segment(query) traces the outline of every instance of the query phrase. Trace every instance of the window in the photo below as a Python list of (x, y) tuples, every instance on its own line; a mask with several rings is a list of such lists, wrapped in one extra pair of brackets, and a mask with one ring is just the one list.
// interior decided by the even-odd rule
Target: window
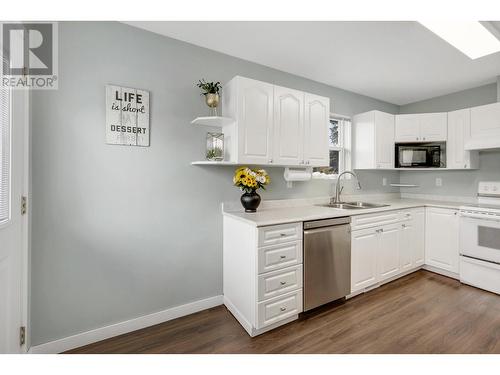
[(6, 88), (0, 88), (0, 223), (8, 221), (10, 217), (10, 196), (9, 192), (10, 186), (10, 144), (11, 108), (10, 104), (11, 100), (11, 96), (10, 89)]
[(329, 167), (314, 168), (313, 173), (314, 178), (334, 179), (345, 170), (350, 168), (351, 152), (350, 148), (351, 128), (351, 123), (350, 119), (343, 116), (333, 116), (330, 118), (329, 131), (329, 158), (330, 160)]

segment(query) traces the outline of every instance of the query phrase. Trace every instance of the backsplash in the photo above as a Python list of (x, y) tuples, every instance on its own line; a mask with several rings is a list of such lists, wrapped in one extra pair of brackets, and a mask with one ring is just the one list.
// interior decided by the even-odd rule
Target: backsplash
[[(460, 170), (454, 171), (445, 171), (441, 172), (437, 171), (406, 171), (400, 172), (400, 179), (401, 183), (416, 184), (420, 186), (417, 188), (401, 188), (401, 193), (424, 194), (462, 196), (475, 196), (477, 192), (478, 181), (495, 181), (500, 180), (500, 151), (480, 152), (480, 169), (467, 171)], [(442, 186), (436, 186), (436, 179), (441, 179)]]

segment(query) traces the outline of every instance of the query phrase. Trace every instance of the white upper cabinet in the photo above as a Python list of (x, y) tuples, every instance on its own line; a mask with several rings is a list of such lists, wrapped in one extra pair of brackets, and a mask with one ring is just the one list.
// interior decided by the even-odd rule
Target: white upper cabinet
[(443, 113), (424, 113), (419, 115), (420, 119), (420, 136), (422, 141), (447, 141), (447, 113)]
[(447, 113), (423, 113), (421, 114), (410, 114), (396, 115), (395, 124), (395, 138), (396, 142), (424, 142), (447, 141)]
[(447, 156), (447, 168), (454, 169), (475, 169), (479, 167), (479, 159), (477, 151), (465, 151), (465, 143), (469, 141), (471, 137), (471, 109), (468, 108), (451, 112), (448, 113), (448, 127)]
[(395, 115), (395, 142), (414, 142), (420, 140), (420, 134), (419, 115), (413, 114), (405, 114), (401, 115)]
[(329, 99), (300, 91), (286, 88), (255, 80), (237, 76), (224, 86), (222, 103), (224, 116), (236, 119), (223, 127), (226, 146), (226, 156), (225, 160), (243, 164), (273, 165), (288, 166), (328, 166), (329, 162), (328, 137), (329, 115)]
[(387, 169), (394, 168), (394, 115), (378, 111), (371, 111), (354, 116), (353, 121), (353, 149), (354, 169)]
[(495, 103), (471, 108), (471, 135), (470, 140), (466, 142), (465, 147), (468, 150), (474, 150), (494, 148), (500, 148), (500, 101), (499, 103)]
[(274, 153), (274, 163), (282, 165), (298, 165), (304, 163), (304, 92), (299, 91), (277, 86), (274, 86), (274, 141), (273, 145)]
[(328, 128), (330, 113), (330, 103), (329, 98), (327, 98), (311, 94), (305, 93), (304, 140), (304, 156), (305, 164), (312, 166), (329, 166)]
[(274, 85), (242, 77), (236, 77), (223, 88), (223, 111), (225, 115), (236, 120), (233, 124), (223, 127), (225, 137), (227, 158), (238, 163), (265, 164), (272, 162), (272, 148), (274, 117)]

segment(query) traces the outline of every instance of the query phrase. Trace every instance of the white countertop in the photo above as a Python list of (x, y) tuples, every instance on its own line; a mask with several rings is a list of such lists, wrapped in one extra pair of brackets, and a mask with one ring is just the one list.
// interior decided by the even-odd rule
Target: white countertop
[(270, 208), (258, 210), (256, 213), (247, 213), (239, 211), (223, 211), (223, 215), (237, 219), (259, 227), (263, 226), (306, 221), (348, 216), (352, 216), (387, 211), (419, 207), (435, 207), (457, 209), (466, 202), (454, 202), (431, 200), (423, 200), (409, 199), (401, 198), (403, 199), (380, 200), (368, 202), (373, 203), (390, 205), (385, 207), (366, 209), (340, 209), (311, 205), (296, 207)]

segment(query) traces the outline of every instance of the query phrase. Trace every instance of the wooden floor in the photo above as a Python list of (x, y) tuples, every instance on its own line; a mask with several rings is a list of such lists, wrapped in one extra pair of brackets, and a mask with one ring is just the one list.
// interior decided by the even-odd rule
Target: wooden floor
[(461, 284), (455, 280), (426, 271), (419, 271), (340, 304), (323, 307), (289, 324), (254, 338), (249, 337), (236, 320), (224, 306), (217, 307), (151, 327), (89, 345), (72, 351), (69, 353), (500, 353), (500, 296)]

